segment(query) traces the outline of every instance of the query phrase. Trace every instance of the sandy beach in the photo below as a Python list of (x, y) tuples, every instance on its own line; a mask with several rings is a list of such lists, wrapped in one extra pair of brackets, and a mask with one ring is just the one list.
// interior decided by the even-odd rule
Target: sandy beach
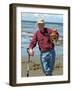
[[(29, 69), (29, 77), (38, 76), (45, 76), (42, 70), (42, 68), (40, 62), (39, 57), (34, 57), (36, 56), (30, 58)], [(63, 57), (61, 56), (57, 57), (56, 56), (55, 67), (54, 65), (53, 75), (62, 75), (63, 73)], [(26, 59), (28, 58), (25, 58), (25, 60), (22, 60), (21, 67), (21, 76), (23, 77), (27, 77), (27, 64)]]

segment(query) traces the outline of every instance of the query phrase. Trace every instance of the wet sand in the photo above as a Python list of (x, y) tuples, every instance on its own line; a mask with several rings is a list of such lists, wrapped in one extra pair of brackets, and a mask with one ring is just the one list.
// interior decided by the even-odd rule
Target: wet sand
[[(29, 68), (29, 77), (38, 76), (45, 76), (42, 70), (42, 69), (39, 58), (34, 56), (35, 57), (31, 57), (30, 59)], [(63, 57), (61, 56), (57, 57), (56, 58), (55, 64), (53, 72), (53, 76), (58, 75), (62, 75), (63, 73)], [(22, 60), (21, 67), (21, 76), (23, 77), (27, 77), (27, 61), (26, 63), (27, 59), (26, 61), (27, 58), (24, 59), (26, 60)]]

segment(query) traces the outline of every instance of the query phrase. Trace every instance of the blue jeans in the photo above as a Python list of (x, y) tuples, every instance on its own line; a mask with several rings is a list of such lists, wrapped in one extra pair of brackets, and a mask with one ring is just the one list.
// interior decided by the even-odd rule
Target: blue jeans
[(40, 57), (42, 68), (46, 76), (52, 75), (53, 70), (55, 62), (55, 51), (56, 50), (52, 49), (46, 52), (41, 53)]

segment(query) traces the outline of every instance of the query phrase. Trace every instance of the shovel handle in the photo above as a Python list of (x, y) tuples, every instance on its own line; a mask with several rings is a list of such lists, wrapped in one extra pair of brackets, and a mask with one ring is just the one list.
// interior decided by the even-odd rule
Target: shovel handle
[(28, 58), (27, 69), (27, 77), (29, 77), (29, 65), (30, 59), (29, 48), (27, 48)]
[(29, 48), (27, 48), (27, 53), (29, 53)]
[(29, 48), (27, 48), (27, 52), (29, 56), (30, 55), (29, 52)]

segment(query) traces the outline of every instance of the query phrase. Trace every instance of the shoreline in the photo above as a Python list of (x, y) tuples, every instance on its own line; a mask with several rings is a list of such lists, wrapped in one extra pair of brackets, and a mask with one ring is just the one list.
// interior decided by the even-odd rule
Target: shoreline
[[(41, 63), (39, 59), (39, 57), (31, 57), (31, 59), (29, 60), (31, 60), (29, 64), (30, 68), (30, 77), (35, 76), (45, 76), (43, 72), (41, 67)], [(57, 58), (56, 56), (55, 67), (54, 65), (53, 75), (62, 75), (63, 73), (63, 56), (58, 56)], [(26, 60), (22, 60), (21, 65), (21, 75), (22, 77), (26, 77), (27, 69), (27, 60), (25, 59)], [(36, 68), (37, 68), (39, 69), (35, 69), (34, 66), (34, 64)]]

